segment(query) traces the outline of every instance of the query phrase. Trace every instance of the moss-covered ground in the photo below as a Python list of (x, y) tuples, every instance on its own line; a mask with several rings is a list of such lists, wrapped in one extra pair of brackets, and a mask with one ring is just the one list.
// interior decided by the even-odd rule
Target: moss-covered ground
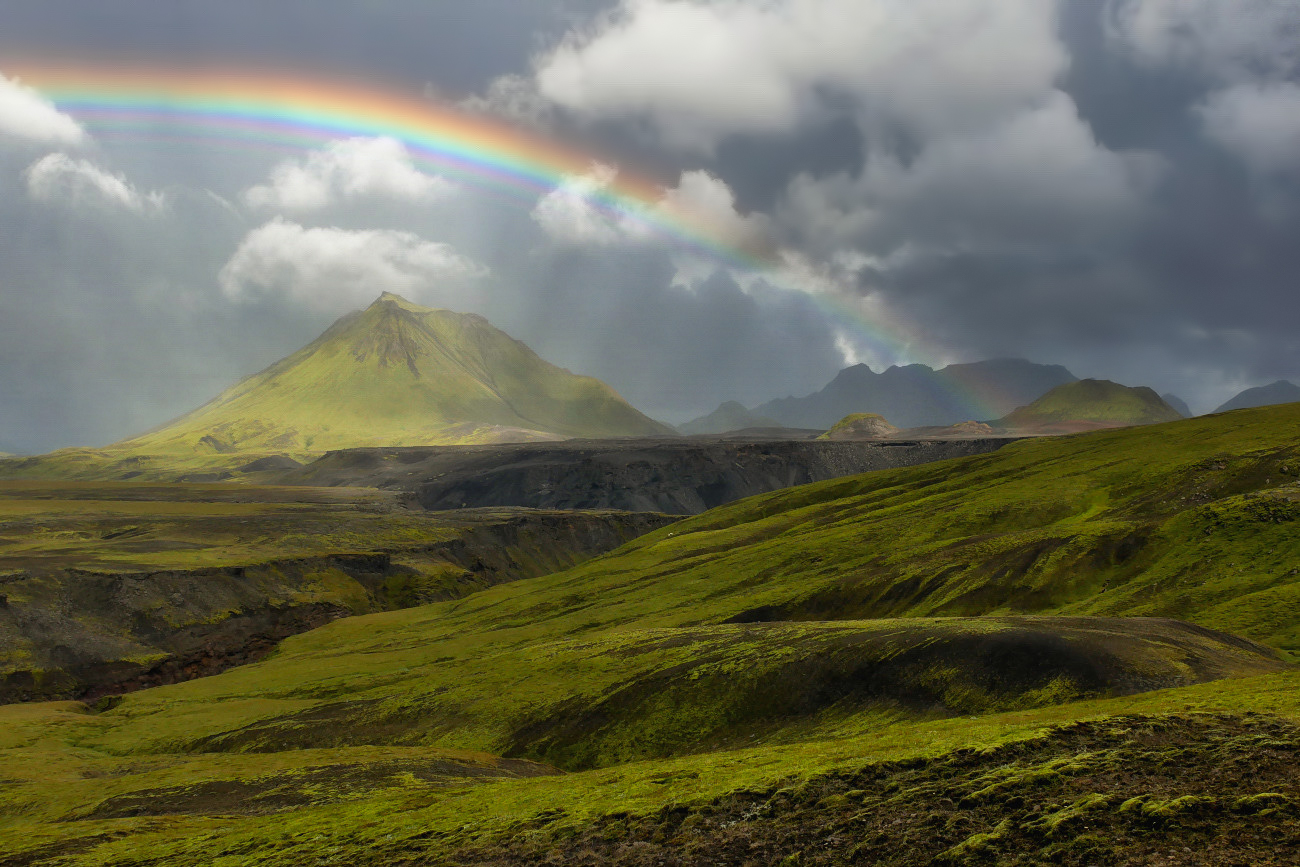
[(577, 568), (414, 609), (350, 618), (287, 640), (271, 658), (212, 677), (135, 693), (98, 706), (68, 703), (0, 707), (0, 864), (528, 864), (1073, 863), (1281, 864), (1300, 843), (1295, 770), (1300, 764), (1300, 675), (1279, 656), (1300, 649), (1300, 535), (1297, 531), (1300, 406), (1282, 406), (1136, 429), (1016, 444), (991, 455), (823, 483), (744, 501), (665, 528)]

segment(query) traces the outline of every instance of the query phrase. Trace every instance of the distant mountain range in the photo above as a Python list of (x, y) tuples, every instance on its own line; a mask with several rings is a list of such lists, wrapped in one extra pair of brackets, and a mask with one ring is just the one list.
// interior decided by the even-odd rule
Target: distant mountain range
[(553, 365), (479, 316), (421, 307), (386, 292), (368, 308), (343, 316), (315, 341), (263, 371), (249, 377), (195, 411), (160, 428), (109, 447), (108, 451), (160, 454), (280, 453), (300, 455), (358, 446), (451, 444), (587, 437), (674, 435), (674, 430), (641, 414), (606, 384)]
[(1243, 391), (1214, 410), (1216, 413), (1232, 410), (1287, 403), (1300, 402), (1300, 387), (1286, 380), (1279, 380), (1269, 385), (1252, 388)]
[(720, 405), (714, 412), (678, 426), (679, 432), (688, 435), (718, 434), (750, 428), (772, 428), (781, 427), (780, 422), (755, 414), (736, 401), (727, 401)]
[[(1040, 365), (1021, 359), (995, 359), (967, 364), (953, 364), (938, 370), (919, 364), (890, 368), (878, 374), (862, 363), (842, 370), (822, 391), (803, 397), (789, 397), (771, 401), (746, 412), (749, 418), (769, 419), (785, 427), (828, 429), (847, 416), (863, 412), (877, 413), (899, 428), (945, 426), (969, 420), (986, 420), (1001, 417), (1018, 407), (1026, 405), (1057, 386), (1078, 379), (1061, 365)], [(724, 414), (721, 408), (714, 413), (681, 426), (683, 430), (696, 427), (715, 416), (740, 417), (733, 408)]]

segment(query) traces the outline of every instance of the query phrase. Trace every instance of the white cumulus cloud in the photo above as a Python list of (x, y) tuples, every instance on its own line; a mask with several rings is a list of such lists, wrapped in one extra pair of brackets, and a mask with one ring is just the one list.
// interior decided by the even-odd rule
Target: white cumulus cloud
[(88, 138), (83, 128), (71, 117), (61, 112), (50, 102), (33, 89), (0, 73), (0, 135), (7, 135), (55, 145), (70, 145), (84, 143)]
[(786, 133), (820, 110), (828, 93), (858, 101), (865, 111), (923, 132), (964, 126), (1038, 96), (1068, 65), (1068, 55), (1056, 34), (1056, 2), (1045, 0), (774, 0), (758, 3), (735, 0), (624, 0), (620, 7), (588, 29), (575, 32), (537, 62), (535, 87), (549, 100), (582, 118), (628, 120), (655, 131), (665, 145), (708, 153), (728, 133)]
[(331, 227), (307, 227), (278, 218), (250, 232), (218, 275), (221, 289), (234, 300), (251, 300), (275, 294), (330, 310), (354, 306), (387, 291), (419, 297), (437, 289), (441, 283), (471, 279), (485, 275), (487, 270), (446, 244), (427, 241), (412, 233), (392, 230), (348, 230)]
[(761, 214), (743, 215), (738, 212), (733, 192), (725, 182), (702, 170), (683, 172), (676, 187), (666, 189), (654, 205), (629, 207), (604, 205), (604, 193), (617, 179), (617, 169), (597, 163), (587, 174), (572, 177), (540, 199), (532, 212), (532, 218), (553, 241), (580, 246), (604, 246), (651, 243), (668, 239), (663, 227), (670, 226), (688, 235), (700, 236), (716, 244), (754, 251), (767, 246), (768, 222)]
[(613, 167), (597, 164), (587, 174), (570, 177), (539, 200), (531, 214), (532, 218), (552, 240), (567, 244), (605, 246), (627, 242), (642, 236), (637, 226), (628, 222), (623, 215), (604, 209), (592, 200), (617, 177), (617, 171)]
[(121, 175), (112, 173), (98, 167), (88, 160), (71, 157), (63, 153), (51, 153), (34, 162), (25, 172), (28, 192), (33, 199), (46, 203), (67, 205), (77, 208), (108, 205), (138, 212), (161, 207), (164, 202), (164, 194), (157, 192), (141, 193)]
[(409, 153), (402, 143), (392, 138), (354, 138), (334, 143), (301, 159), (282, 162), (273, 169), (267, 183), (247, 189), (243, 196), (245, 203), (252, 207), (296, 211), (316, 210), (346, 199), (371, 196), (416, 202), (431, 201), (448, 193), (452, 185), (444, 179), (423, 173), (414, 166)]

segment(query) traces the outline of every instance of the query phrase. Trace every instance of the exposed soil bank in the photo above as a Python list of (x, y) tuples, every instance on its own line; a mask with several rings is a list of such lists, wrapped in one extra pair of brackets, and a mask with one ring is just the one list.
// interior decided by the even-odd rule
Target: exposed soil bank
[(497, 583), (542, 575), (571, 566), (675, 520), (662, 514), (570, 513), (522, 511), (488, 516), (482, 522), (459, 528), (455, 538), (393, 551), (350, 553), (200, 569), (125, 573), (71, 568), (0, 576), (0, 702), (97, 697), (204, 676), (264, 657), (280, 640), (345, 616), (401, 608), (454, 597)]
[(735, 500), (784, 488), (874, 470), (895, 468), (995, 451), (1015, 438), (875, 441), (742, 440), (697, 437), (677, 439), (577, 440), (561, 442), (474, 446), (353, 449), (332, 452), (307, 466), (274, 478), (275, 483), (320, 486), (342, 485), (410, 490), (425, 508), (434, 510), (494, 506), (519, 506), (554, 509), (612, 509), (693, 515)]

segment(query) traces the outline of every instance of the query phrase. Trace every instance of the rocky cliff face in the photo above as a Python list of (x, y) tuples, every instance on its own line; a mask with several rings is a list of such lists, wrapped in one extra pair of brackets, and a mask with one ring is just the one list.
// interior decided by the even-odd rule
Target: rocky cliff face
[(650, 514), (534, 512), (513, 511), (487, 517), (449, 540), (388, 551), (338, 554), (205, 569), (125, 572), (71, 568), (0, 575), (0, 702), (99, 697), (211, 674), (264, 657), (280, 640), (346, 616), (407, 607), (460, 596), (493, 584), (532, 577), (566, 568), (673, 521), (670, 516)]
[(788, 487), (872, 470), (892, 468), (994, 451), (1012, 440), (1001, 438), (941, 441), (836, 442), (824, 441), (664, 440), (582, 441), (448, 448), (358, 449), (335, 452), (302, 469), (287, 474), (278, 481), (316, 486), (343, 485), (412, 490), (423, 507), (434, 510), (492, 506), (522, 506), (551, 509), (613, 509), (693, 515), (727, 502)]

